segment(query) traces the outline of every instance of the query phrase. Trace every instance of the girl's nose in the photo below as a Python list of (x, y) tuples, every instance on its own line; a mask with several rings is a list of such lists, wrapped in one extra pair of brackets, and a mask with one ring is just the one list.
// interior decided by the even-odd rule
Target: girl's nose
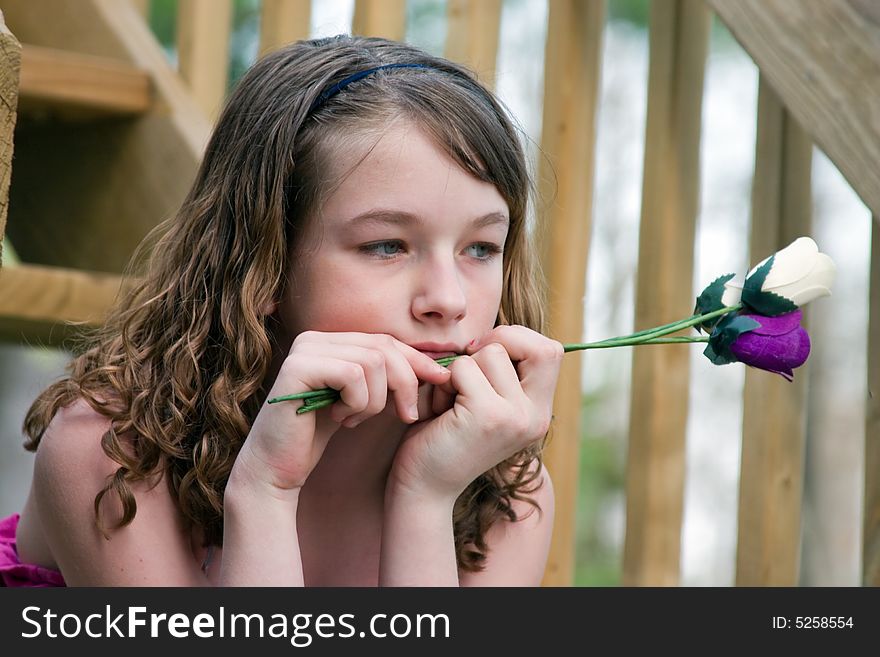
[(466, 315), (466, 296), (464, 287), (453, 257), (433, 259), (422, 268), (415, 283), (416, 291), (413, 301), (412, 310), (415, 317), (423, 321), (427, 319), (442, 320), (460, 320)]

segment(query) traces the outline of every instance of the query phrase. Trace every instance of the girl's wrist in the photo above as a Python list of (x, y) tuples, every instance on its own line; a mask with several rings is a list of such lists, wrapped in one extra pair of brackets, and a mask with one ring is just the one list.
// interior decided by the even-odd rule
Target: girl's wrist
[(404, 501), (427, 508), (447, 508), (451, 511), (461, 491), (440, 490), (423, 481), (413, 481), (409, 478), (399, 477), (393, 469), (387, 480), (385, 492), (385, 504), (386, 510), (393, 503)]
[(257, 463), (250, 463), (254, 460), (253, 456), (249, 459), (243, 450), (235, 462), (226, 486), (224, 498), (225, 502), (241, 500), (246, 504), (256, 503), (261, 504), (275, 501), (297, 508), (301, 487), (283, 488), (275, 485), (265, 476), (264, 469)]

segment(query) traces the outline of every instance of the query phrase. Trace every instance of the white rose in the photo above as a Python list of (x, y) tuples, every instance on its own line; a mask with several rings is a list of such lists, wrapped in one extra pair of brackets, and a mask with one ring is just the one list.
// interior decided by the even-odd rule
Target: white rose
[[(773, 293), (788, 299), (800, 308), (816, 298), (830, 295), (836, 272), (836, 266), (828, 254), (820, 253), (815, 242), (810, 237), (800, 237), (788, 246), (776, 253), (775, 259), (760, 290)], [(725, 291), (722, 296), (722, 303), (726, 306), (733, 306), (740, 302), (743, 288), (742, 279), (734, 279), (725, 283)], [(768, 257), (757, 265), (748, 273), (747, 278), (754, 274), (756, 270), (767, 262)]]

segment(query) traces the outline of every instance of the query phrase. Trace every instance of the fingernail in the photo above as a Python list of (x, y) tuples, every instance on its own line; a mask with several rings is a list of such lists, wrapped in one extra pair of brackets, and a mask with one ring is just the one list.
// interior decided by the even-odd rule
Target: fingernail
[(413, 404), (409, 409), (408, 413), (409, 413), (410, 418), (415, 421), (419, 420), (419, 416), (417, 404)]

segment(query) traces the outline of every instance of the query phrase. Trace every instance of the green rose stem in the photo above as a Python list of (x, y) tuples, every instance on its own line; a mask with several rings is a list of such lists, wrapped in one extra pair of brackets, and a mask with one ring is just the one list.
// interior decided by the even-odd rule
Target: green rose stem
[[(624, 346), (694, 343), (708, 343), (709, 337), (662, 337), (674, 333), (689, 328), (742, 308), (742, 303), (731, 306), (700, 315), (696, 315), (666, 325), (655, 327), (630, 334), (590, 343), (576, 343), (563, 345), (565, 353), (584, 350), (610, 348)], [(317, 410), (333, 404), (339, 399), (339, 392), (331, 388), (320, 389), (276, 397), (267, 401), (271, 404), (292, 400), (303, 400), (303, 406), (296, 410), (298, 414)], [(461, 354), (435, 359), (438, 364), (446, 366), (462, 355)]]

